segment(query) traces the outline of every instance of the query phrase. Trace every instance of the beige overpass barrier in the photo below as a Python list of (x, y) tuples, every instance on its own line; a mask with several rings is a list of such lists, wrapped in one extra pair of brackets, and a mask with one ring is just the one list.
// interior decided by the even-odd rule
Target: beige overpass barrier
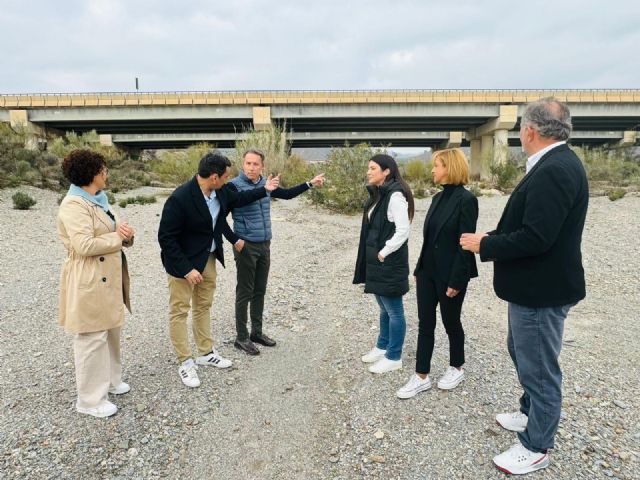
[(0, 108), (8, 109), (29, 108), (42, 108), (171, 105), (272, 105), (295, 104), (342, 104), (437, 103), (524, 103), (548, 96), (554, 96), (562, 101), (573, 103), (640, 103), (640, 89), (612, 90), (596, 90), (386, 90), (364, 91), (357, 90), (333, 91), (244, 91), (210, 92), (98, 93), (0, 95)]

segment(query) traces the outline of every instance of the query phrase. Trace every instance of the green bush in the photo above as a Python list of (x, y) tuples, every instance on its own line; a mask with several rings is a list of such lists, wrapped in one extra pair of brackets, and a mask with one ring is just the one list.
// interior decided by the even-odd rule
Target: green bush
[(9, 174), (7, 177), (6, 182), (6, 186), (11, 187), (16, 187), (20, 186), (22, 182), (20, 177), (19, 177), (14, 174)]
[(256, 149), (260, 151), (264, 154), (264, 176), (281, 174), (282, 186), (292, 186), (285, 181), (286, 172), (289, 158), (290, 145), (286, 138), (285, 127), (273, 126), (267, 129), (261, 130), (251, 129), (245, 132), (243, 138), (235, 142), (235, 152), (233, 156), (233, 160), (238, 171), (242, 169), (243, 153), (247, 150), (252, 149)]
[(361, 212), (368, 195), (366, 188), (366, 175), (368, 163), (371, 157), (377, 153), (384, 153), (383, 149), (375, 149), (367, 144), (360, 144), (351, 147), (347, 145), (342, 148), (332, 148), (327, 161), (321, 166), (326, 175), (326, 181), (323, 189), (311, 189), (311, 199), (313, 203), (321, 205), (330, 210), (343, 213), (354, 213)]
[(430, 174), (430, 169), (429, 165), (420, 159), (411, 160), (405, 164), (401, 165), (402, 174), (404, 179), (408, 182), (417, 184), (427, 182), (431, 178)]
[[(25, 147), (33, 138), (33, 133), (29, 129), (17, 127), (14, 131), (8, 124), (0, 124), (0, 188), (18, 186), (22, 184), (29, 184), (37, 186), (56, 186), (61, 175), (58, 168), (56, 172), (50, 172), (52, 161), (52, 155), (38, 150), (32, 150)], [(54, 164), (58, 163), (57, 159), (53, 157)]]
[(265, 130), (250, 130), (245, 133), (244, 137), (236, 142), (233, 160), (235, 168), (233, 173), (234, 177), (242, 169), (243, 153), (250, 149), (256, 149), (264, 153), (264, 176), (280, 174), (280, 186), (287, 188), (297, 185), (312, 178), (314, 170), (302, 157), (296, 154), (289, 155), (292, 146), (286, 138), (286, 132), (284, 127), (274, 126)]
[(136, 188), (142, 186), (148, 186), (156, 176), (154, 173), (147, 171), (147, 166), (142, 162), (129, 159), (120, 163), (118, 167), (109, 169), (109, 178), (108, 182), (109, 188), (113, 191), (127, 190)]
[(491, 162), (490, 167), (490, 171), (492, 178), (498, 189), (505, 191), (515, 186), (521, 175), (521, 170), (512, 159), (508, 158), (504, 163), (495, 162)]
[(15, 172), (17, 176), (24, 177), (31, 169), (31, 164), (25, 160), (21, 160), (16, 162)]
[(18, 191), (12, 196), (13, 204), (13, 208), (19, 210), (28, 210), (37, 203), (36, 200), (24, 192)]
[(281, 185), (284, 187), (291, 187), (312, 179), (316, 174), (315, 170), (299, 155), (293, 153), (288, 159), (284, 170), (281, 175)]
[(215, 145), (205, 143), (201, 143), (190, 146), (186, 150), (176, 151), (168, 151), (163, 153), (156, 159), (151, 162), (151, 171), (158, 176), (162, 182), (168, 183), (174, 185), (182, 184), (193, 177), (196, 174), (200, 160), (207, 153), (214, 149)]
[(590, 182), (601, 182), (616, 186), (640, 186), (640, 154), (636, 153), (634, 148), (627, 148), (605, 149), (604, 147), (586, 148), (582, 148), (574, 147), (573, 149), (583, 162), (588, 178)]
[(17, 127), (13, 129), (8, 125), (0, 124), (0, 188), (17, 186), (27, 184), (57, 190), (68, 188), (68, 182), (64, 179), (60, 166), (61, 159), (74, 149), (83, 148), (98, 152), (104, 156), (110, 171), (109, 180), (112, 189), (128, 189), (150, 184), (156, 179), (146, 163), (132, 159), (123, 151), (115, 147), (100, 145), (99, 136), (94, 130), (80, 135), (72, 132), (50, 140), (48, 152), (25, 148), (26, 144), (33, 143), (33, 133), (27, 129)]
[(127, 205), (132, 204), (142, 204), (140, 205), (155, 203), (157, 198), (154, 196), (145, 196), (141, 195), (134, 197), (128, 197), (124, 199), (119, 201), (118, 205), (122, 208), (126, 208)]
[(626, 190), (622, 188), (613, 188), (606, 193), (608, 197), (611, 201), (615, 201), (620, 199), (624, 197), (626, 193)]
[(110, 170), (117, 169), (121, 163), (129, 158), (127, 153), (113, 146), (106, 146), (101, 144), (99, 136), (95, 131), (91, 131), (80, 134), (73, 132), (66, 132), (64, 136), (55, 138), (51, 143), (49, 151), (62, 160), (70, 152), (77, 149), (88, 149), (99, 153), (105, 158)]

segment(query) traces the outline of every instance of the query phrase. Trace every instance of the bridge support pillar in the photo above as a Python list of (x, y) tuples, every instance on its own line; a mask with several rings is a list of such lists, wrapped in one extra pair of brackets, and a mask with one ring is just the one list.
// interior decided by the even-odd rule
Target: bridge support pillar
[(270, 110), (270, 107), (253, 107), (253, 124), (255, 130), (265, 130), (269, 129), (272, 125)]
[(445, 140), (440, 144), (440, 148), (444, 149), (449, 148), (460, 148), (463, 138), (463, 132), (458, 132), (454, 131), (449, 133), (449, 139)]
[(29, 121), (27, 110), (9, 110), (9, 120), (11, 128), (25, 133), (25, 148), (32, 150), (39, 150), (44, 145), (46, 145), (46, 130), (42, 127)]
[(489, 134), (490, 135), (483, 135), (480, 140), (480, 178), (485, 179), (489, 178), (490, 174), (490, 165), (492, 161), (493, 157), (493, 148), (494, 142), (493, 135)]
[(470, 141), (470, 160), (469, 158), (470, 176), (475, 180), (479, 180), (481, 177), (481, 167), (482, 163), (481, 146), (481, 139), (475, 139)]
[(636, 140), (640, 138), (637, 131), (626, 131), (623, 133), (623, 137), (618, 144), (618, 146), (623, 147), (633, 146), (635, 144)]
[(494, 132), (493, 161), (498, 164), (505, 164), (508, 158), (508, 130), (504, 129), (499, 129)]
[[(515, 127), (518, 117), (518, 105), (501, 105), (499, 108), (499, 116), (476, 128), (468, 132), (468, 137), (472, 145), (471, 171), (473, 176), (483, 179), (489, 178), (490, 173), (490, 165), (493, 163), (504, 163), (508, 157), (508, 131)], [(478, 153), (478, 139), (480, 141), (479, 156)], [(475, 149), (473, 145), (476, 141)]]
[(105, 146), (112, 147), (114, 146), (113, 139), (111, 134), (100, 134), (99, 137), (99, 141), (100, 145)]

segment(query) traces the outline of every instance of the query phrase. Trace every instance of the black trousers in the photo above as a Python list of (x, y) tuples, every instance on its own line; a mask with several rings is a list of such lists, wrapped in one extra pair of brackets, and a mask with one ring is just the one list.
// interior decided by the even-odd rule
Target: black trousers
[(236, 299), (235, 307), (237, 339), (241, 341), (248, 339), (249, 335), (247, 327), (247, 308), (250, 303), (251, 333), (257, 335), (262, 334), (262, 330), (264, 303), (270, 265), (270, 241), (256, 243), (245, 241), (245, 246), (239, 254), (234, 248), (234, 255), (237, 271)]
[(449, 339), (450, 365), (454, 367), (460, 367), (465, 363), (464, 350), (464, 332), (461, 322), (461, 310), (466, 292), (466, 287), (452, 298), (446, 296), (448, 285), (421, 270), (416, 275), (417, 287), (417, 300), (419, 323), (419, 328), (416, 359), (416, 373), (427, 374), (431, 371), (431, 362), (434, 346), (434, 335), (436, 324), (436, 309), (439, 303), (444, 326)]

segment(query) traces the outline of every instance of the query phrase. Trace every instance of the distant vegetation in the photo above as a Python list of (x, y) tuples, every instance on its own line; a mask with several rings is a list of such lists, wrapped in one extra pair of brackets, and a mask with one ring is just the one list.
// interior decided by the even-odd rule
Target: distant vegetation
[[(182, 150), (159, 152), (145, 152), (142, 158), (132, 157), (125, 150), (101, 145), (97, 132), (78, 134), (71, 132), (53, 140), (46, 151), (27, 148), (28, 144), (35, 144), (33, 134), (25, 129), (12, 129), (8, 124), (0, 123), (0, 188), (31, 185), (63, 192), (69, 187), (61, 172), (60, 161), (70, 151), (77, 148), (87, 148), (104, 154), (109, 167), (109, 193), (129, 190), (141, 186), (175, 186), (191, 178), (196, 171), (199, 159), (216, 145), (201, 143)], [(241, 166), (243, 152), (251, 147), (265, 152), (265, 173), (280, 174), (282, 187), (290, 187), (310, 179), (319, 172), (327, 173), (327, 181), (324, 189), (313, 189), (309, 195), (312, 202), (333, 211), (350, 213), (359, 212), (366, 197), (366, 168), (369, 158), (376, 152), (385, 151), (366, 144), (352, 145), (330, 149), (326, 162), (310, 164), (298, 155), (292, 153), (283, 128), (273, 127), (266, 130), (250, 130), (237, 143), (231, 155), (234, 176)], [(585, 166), (592, 192), (607, 195), (613, 200), (621, 198), (629, 191), (640, 190), (640, 154), (638, 148), (585, 148), (573, 147)], [(524, 174), (524, 156), (508, 153), (505, 164), (495, 164), (490, 157), (483, 159), (491, 179), (472, 183), (469, 188), (476, 196), (482, 191), (492, 187), (509, 193)], [(431, 179), (431, 163), (421, 157), (399, 163), (401, 170), (418, 198), (431, 195), (437, 190)], [(145, 202), (139, 196), (120, 200), (126, 204)]]
[(126, 208), (127, 205), (134, 204), (138, 204), (142, 205), (146, 204), (155, 203), (157, 198), (153, 195), (149, 196), (140, 195), (135, 197), (128, 197), (119, 201), (118, 204), (121, 208)]
[(245, 132), (245, 137), (236, 142), (233, 159), (237, 172), (242, 168), (242, 154), (249, 149), (256, 149), (265, 154), (265, 174), (281, 175), (281, 186), (290, 187), (311, 179), (314, 175), (313, 170), (303, 158), (295, 154), (291, 155), (291, 143), (286, 139), (285, 130), (281, 127), (275, 126), (265, 130), (252, 130)]
[(368, 194), (365, 188), (367, 167), (370, 158), (377, 153), (383, 153), (384, 149), (375, 149), (366, 144), (359, 144), (351, 147), (335, 148), (331, 150), (327, 161), (321, 165), (327, 179), (324, 188), (311, 190), (311, 198), (313, 202), (333, 211), (347, 213), (353, 213), (361, 211)]
[(33, 150), (25, 147), (33, 135), (25, 129), (12, 130), (8, 124), (0, 123), (0, 188), (28, 185), (56, 190), (67, 189), (68, 185), (61, 172), (60, 161), (69, 151), (79, 148), (87, 148), (99, 152), (105, 156), (109, 169), (109, 184), (112, 191), (124, 190), (151, 184), (155, 175), (151, 172), (147, 163), (132, 158), (117, 148), (100, 145), (99, 137), (94, 131), (80, 135), (70, 132), (53, 140), (48, 151)]
[(193, 145), (184, 150), (169, 151), (161, 152), (153, 156), (148, 163), (148, 166), (153, 175), (164, 184), (173, 185), (178, 185), (190, 179), (196, 173), (199, 161), (206, 153), (215, 147), (215, 145), (204, 143)]

